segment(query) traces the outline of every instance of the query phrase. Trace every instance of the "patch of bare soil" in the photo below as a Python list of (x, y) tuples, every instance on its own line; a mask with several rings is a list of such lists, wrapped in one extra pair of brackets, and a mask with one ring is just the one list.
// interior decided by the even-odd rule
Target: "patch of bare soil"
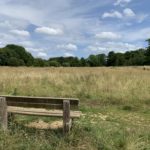
[(100, 113), (96, 114), (91, 114), (90, 117), (94, 119), (100, 118), (101, 120), (106, 121), (108, 117), (107, 115), (104, 115)]
[(39, 121), (35, 121), (25, 125), (26, 127), (40, 129), (58, 129), (63, 127), (63, 121), (54, 121), (50, 123), (45, 122), (42, 120), (37, 120)]

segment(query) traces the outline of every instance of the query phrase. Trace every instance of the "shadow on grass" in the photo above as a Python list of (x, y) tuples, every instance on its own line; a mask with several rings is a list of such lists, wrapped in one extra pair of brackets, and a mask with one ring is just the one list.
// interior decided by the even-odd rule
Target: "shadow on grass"
[[(40, 128), (30, 127), (26, 126), (25, 122), (20, 122), (20, 123), (15, 120), (11, 121), (13, 120), (9, 120), (8, 128), (12, 134), (18, 132), (23, 132), (27, 134), (28, 135), (32, 136), (36, 135), (40, 135), (38, 136), (44, 135), (44, 137), (49, 137), (50, 135), (57, 136), (57, 138), (59, 138), (63, 137), (63, 130), (62, 128), (52, 129), (51, 128), (45, 129), (41, 128), (40, 130)], [(30, 119), (29, 119), (30, 121), (32, 120)]]

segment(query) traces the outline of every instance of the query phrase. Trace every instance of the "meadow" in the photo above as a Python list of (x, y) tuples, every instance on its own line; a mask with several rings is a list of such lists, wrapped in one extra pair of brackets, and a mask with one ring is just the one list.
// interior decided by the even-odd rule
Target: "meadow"
[(41, 119), (48, 123), (58, 119), (56, 118), (42, 118), (36, 117), (16, 116), (14, 122), (10, 124), (9, 130), (6, 132), (0, 131), (0, 150), (68, 150), (78, 150), (76, 149), (85, 150), (150, 150), (150, 67), (98, 67), (93, 68), (83, 67), (75, 68), (66, 67), (68, 68), (58, 67), (59, 68), (51, 67), (40, 68), (24, 67), (0, 67), (0, 95), (19, 95), (30, 96), (71, 97), (80, 99), (80, 109), (83, 114), (80, 119), (75, 120), (75, 122), (71, 132), (66, 136), (62, 136), (61, 130), (54, 130), (46, 129), (48, 130), (29, 128), (25, 127), (24, 124)]

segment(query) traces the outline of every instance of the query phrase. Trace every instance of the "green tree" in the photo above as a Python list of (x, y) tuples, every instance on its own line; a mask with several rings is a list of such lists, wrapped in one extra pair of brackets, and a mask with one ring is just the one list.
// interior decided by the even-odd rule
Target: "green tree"
[[(12, 45), (8, 45), (5, 47), (0, 49), (0, 65), (4, 65), (8, 66), (7, 65), (11, 66), (11, 64), (14, 66), (22, 65), (31, 66), (33, 64), (33, 60), (34, 60), (33, 56), (24, 49), (23, 47), (11, 44)], [(16, 65), (14, 64), (15, 62), (16, 64)]]
[(145, 61), (146, 65), (150, 65), (150, 39), (145, 40), (148, 42), (148, 46), (146, 52), (146, 63)]
[(60, 63), (58, 61), (54, 60), (50, 61), (49, 62), (49, 66), (58, 67), (60, 66)]
[(4, 48), (8, 49), (9, 53), (13, 55), (13, 57), (15, 57), (19, 59), (22, 59), (24, 62), (26, 66), (31, 66), (33, 63), (34, 59), (32, 55), (28, 52), (26, 51), (24, 47), (16, 45), (10, 44), (12, 45), (8, 45)]
[(120, 53), (116, 53), (115, 56), (114, 66), (124, 66), (125, 62), (124, 54)]
[(106, 64), (106, 55), (104, 54), (100, 54), (96, 56), (97, 58), (97, 62), (98, 64), (96, 65), (101, 66), (105, 66)]
[(107, 66), (115, 66), (116, 58), (116, 56), (114, 52), (113, 51), (109, 52), (109, 53), (107, 57)]
[(9, 67), (10, 66), (24, 66), (25, 64), (23, 60), (22, 59), (18, 59), (14, 57), (10, 57), (7, 63)]
[(45, 61), (43, 59), (39, 58), (35, 58), (34, 61), (34, 66), (39, 67), (44, 67), (45, 65)]
[(88, 61), (89, 65), (95, 67), (93, 66), (98, 66), (98, 61), (96, 56), (95, 55), (91, 55), (88, 57)]
[(88, 66), (87, 60), (82, 57), (80, 60), (80, 66), (84, 67), (87, 66)]

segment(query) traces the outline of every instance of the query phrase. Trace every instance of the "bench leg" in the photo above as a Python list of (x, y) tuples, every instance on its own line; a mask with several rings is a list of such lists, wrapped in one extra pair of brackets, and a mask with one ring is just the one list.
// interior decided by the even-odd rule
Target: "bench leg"
[(7, 109), (7, 107), (6, 98), (2, 97), (0, 97), (0, 118), (1, 126), (3, 130), (7, 130), (8, 122)]
[(70, 101), (68, 100), (64, 100), (63, 103), (63, 133), (65, 134), (69, 132), (71, 127), (72, 120), (70, 118)]

